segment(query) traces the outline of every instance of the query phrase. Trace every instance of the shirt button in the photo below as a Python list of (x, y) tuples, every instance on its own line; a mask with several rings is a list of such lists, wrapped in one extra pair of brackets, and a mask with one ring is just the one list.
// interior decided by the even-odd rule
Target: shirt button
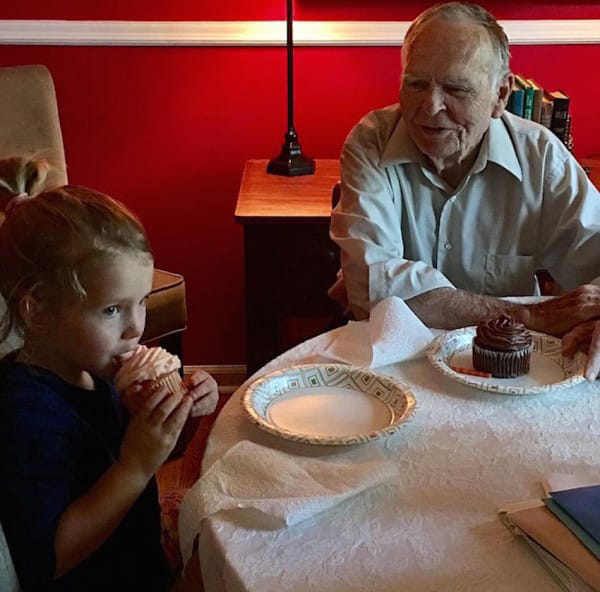
[(448, 242), (447, 241), (444, 245), (445, 250), (448, 251), (452, 250), (453, 246), (452, 243)]

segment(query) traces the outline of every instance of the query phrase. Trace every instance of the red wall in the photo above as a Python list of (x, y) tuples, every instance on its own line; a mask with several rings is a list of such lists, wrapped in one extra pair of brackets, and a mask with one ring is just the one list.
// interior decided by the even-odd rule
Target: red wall
[[(0, 65), (43, 63), (54, 73), (71, 182), (95, 187), (123, 200), (140, 215), (149, 232), (158, 266), (185, 274), (188, 289), (189, 329), (186, 335), (186, 364), (244, 363), (243, 245), (241, 228), (234, 223), (233, 214), (243, 163), (247, 158), (268, 158), (278, 153), (285, 128), (285, 58), (283, 48), (217, 48), (0, 46)], [(301, 48), (296, 50), (296, 122), (305, 151), (318, 158), (336, 157), (348, 129), (369, 109), (395, 102), (399, 78), (399, 48), (336, 48)], [(513, 69), (534, 77), (547, 88), (561, 88), (571, 96), (577, 155), (600, 152), (600, 119), (597, 115), (598, 76), (590, 74), (590, 65), (600, 63), (600, 46), (518, 46), (513, 48)], [(56, 0), (51, 4), (36, 1), (0, 9), (0, 18), (50, 18), (156, 20), (283, 19), (282, 0), (224, 1), (218, 6), (182, 0), (148, 4), (135, 0), (95, 3)], [(372, 8), (366, 1), (350, 5), (329, 0), (296, 0), (297, 15), (307, 19), (409, 19), (428, 4), (423, 2), (399, 3), (395, 0), (380, 1)], [(495, 12), (501, 18), (600, 18), (600, 8), (595, 2), (564, 5), (557, 2), (529, 3), (526, 14), (518, 2), (503, 2)]]
[[(139, 20), (268, 20), (285, 18), (286, 0), (221, 0), (217, 2), (210, 0), (174, 0), (149, 2), (145, 0), (104, 0), (100, 2), (83, 2), (79, 0), (54, 0), (50, 2), (38, 0), (27, 2), (12, 2), (0, 9), (0, 19)], [(343, 2), (339, 0), (294, 0), (295, 17), (304, 20), (411, 20), (420, 12), (434, 3), (426, 0), (356, 0)], [(499, 19), (535, 19), (600, 18), (600, 6), (596, 0), (585, 0), (567, 3), (562, 0), (502, 0), (479, 2)]]

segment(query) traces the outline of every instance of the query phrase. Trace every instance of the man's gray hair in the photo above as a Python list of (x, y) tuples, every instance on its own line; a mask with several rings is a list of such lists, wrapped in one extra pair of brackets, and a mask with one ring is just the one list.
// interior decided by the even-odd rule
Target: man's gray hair
[(509, 42), (505, 31), (493, 16), (481, 6), (472, 3), (454, 2), (449, 2), (442, 4), (438, 4), (424, 11), (412, 22), (405, 36), (402, 48), (402, 58), (403, 64), (407, 64), (407, 59), (412, 44), (427, 22), (435, 17), (439, 17), (449, 21), (468, 20), (480, 25), (487, 30), (495, 58), (496, 64), (495, 72), (490, 72), (490, 78), (497, 81), (510, 73), (509, 61), (510, 59)]

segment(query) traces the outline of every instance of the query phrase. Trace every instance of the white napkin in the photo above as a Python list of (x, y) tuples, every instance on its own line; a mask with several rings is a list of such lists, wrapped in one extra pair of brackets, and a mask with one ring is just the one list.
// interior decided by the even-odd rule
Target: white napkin
[(377, 304), (372, 310), (369, 321), (353, 322), (337, 330), (337, 335), (330, 345), (325, 348), (324, 355), (345, 362), (359, 366), (375, 368), (418, 357), (424, 354), (427, 346), (434, 336), (431, 332), (399, 297), (388, 297)]
[(216, 461), (184, 497), (179, 516), (179, 533), (182, 556), (185, 564), (191, 555), (194, 540), (201, 528), (202, 520), (218, 512), (233, 521), (243, 521), (245, 528), (266, 529), (277, 529), (292, 525), (333, 507), (345, 500), (392, 479), (399, 474), (396, 463), (388, 460), (376, 446), (364, 446), (331, 456), (325, 460), (292, 455), (247, 441), (241, 441), (232, 447), (220, 460)]

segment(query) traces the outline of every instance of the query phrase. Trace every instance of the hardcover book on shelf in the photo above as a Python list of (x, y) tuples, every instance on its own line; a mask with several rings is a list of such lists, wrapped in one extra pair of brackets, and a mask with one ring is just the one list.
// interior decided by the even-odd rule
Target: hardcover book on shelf
[(558, 90), (556, 91), (548, 92), (553, 101), (553, 112), (550, 128), (564, 143), (566, 139), (567, 129), (567, 120), (569, 113), (569, 107), (570, 99), (566, 94)]
[(523, 116), (524, 106), (524, 91), (519, 85), (514, 82), (511, 90), (511, 94), (509, 98), (507, 109), (512, 113), (521, 117)]
[(571, 114), (568, 114), (565, 135), (565, 140), (564, 142), (568, 150), (572, 152), (574, 147), (574, 138), (572, 132), (572, 118)]
[(534, 94), (534, 89), (532, 85), (522, 76), (518, 74), (515, 74), (515, 80), (518, 86), (524, 90), (524, 102), (523, 117), (527, 119), (532, 119), (533, 110)]
[(540, 123), (547, 128), (551, 128), (552, 119), (554, 103), (552, 97), (545, 90), (542, 95), (541, 116)]
[(542, 106), (542, 102), (544, 90), (533, 78), (526, 79), (530, 85), (533, 89), (533, 99), (532, 120), (536, 122), (541, 122)]

